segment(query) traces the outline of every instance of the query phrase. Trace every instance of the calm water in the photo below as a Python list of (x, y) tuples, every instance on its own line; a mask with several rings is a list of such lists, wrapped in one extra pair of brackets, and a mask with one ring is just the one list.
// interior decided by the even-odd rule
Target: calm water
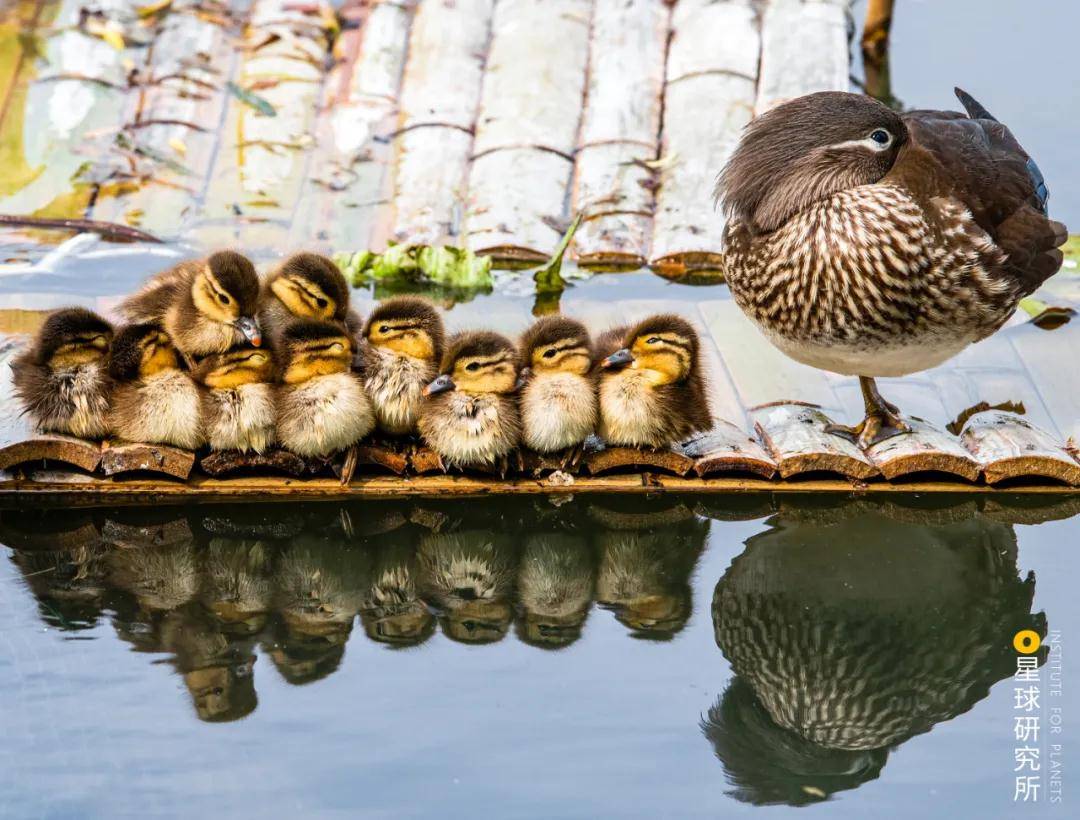
[[(1061, 636), (1063, 694), (1040, 704), (1045, 722), (1061, 706), (1066, 771), (1079, 748), (1080, 666), (1071, 648), (1080, 628), (1077, 502), (1070, 499), (837, 501), (761, 496), (750, 499), (577, 499), (556, 508), (550, 501), (164, 508), (155, 510), (7, 511), (0, 514), (0, 602), (4, 741), (0, 748), (0, 816), (45, 817), (223, 813), (269, 816), (724, 816), (824, 802), (829, 817), (1065, 817), (1074, 798), (1066, 775), (1063, 806), (1013, 804), (1013, 633), (1026, 628)], [(1048, 688), (1052, 661), (1040, 670)]]

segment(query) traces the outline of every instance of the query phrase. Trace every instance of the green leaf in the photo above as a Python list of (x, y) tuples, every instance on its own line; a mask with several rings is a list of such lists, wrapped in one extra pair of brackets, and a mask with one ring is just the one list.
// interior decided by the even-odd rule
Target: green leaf
[(272, 117), (276, 117), (276, 108), (264, 98), (250, 91), (244, 89), (231, 81), (227, 81), (225, 85), (227, 90), (240, 101), (253, 108), (263, 115)]
[(1046, 310), (1048, 306), (1040, 300), (1030, 296), (1020, 300), (1019, 307), (1025, 311), (1030, 317), (1034, 318), (1038, 316)]
[(565, 287), (565, 283), (561, 275), (562, 262), (567, 249), (583, 219), (583, 213), (579, 212), (575, 216), (552, 256), (547, 263), (538, 269), (533, 276), (538, 293), (548, 293), (561, 292)]
[(469, 289), (487, 287), (491, 285), (491, 275), (492, 261), (491, 257), (482, 257), (465, 248), (423, 246), (418, 249), (417, 257), (420, 270), (430, 281), (440, 284)]

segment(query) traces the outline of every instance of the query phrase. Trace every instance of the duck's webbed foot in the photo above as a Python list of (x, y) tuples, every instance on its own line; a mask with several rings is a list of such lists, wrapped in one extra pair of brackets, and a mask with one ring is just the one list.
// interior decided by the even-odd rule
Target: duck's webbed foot
[(564, 452), (560, 465), (563, 472), (569, 472), (576, 469), (584, 455), (584, 442), (569, 447)]
[(835, 424), (831, 424), (826, 427), (826, 432), (847, 438), (864, 450), (880, 442), (901, 434), (910, 432), (911, 428), (902, 418), (896, 406), (882, 398), (872, 378), (860, 377), (860, 385), (862, 390), (866, 415), (862, 422), (853, 427)]
[(357, 445), (352, 445), (346, 452), (342, 467), (340, 478), (340, 485), (345, 486), (351, 482), (357, 468), (359, 454)]

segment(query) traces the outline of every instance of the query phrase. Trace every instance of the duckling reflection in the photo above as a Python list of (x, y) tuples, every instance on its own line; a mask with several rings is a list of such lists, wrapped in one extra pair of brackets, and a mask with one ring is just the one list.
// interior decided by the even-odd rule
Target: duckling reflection
[(435, 630), (435, 618), (419, 595), (417, 587), (420, 569), (416, 548), (416, 538), (411, 531), (397, 531), (380, 538), (376, 548), (371, 586), (363, 609), (360, 614), (365, 633), (373, 640), (394, 647), (418, 646), (429, 639)]
[(257, 540), (239, 540), (213, 537), (199, 556), (202, 584), (198, 598), (225, 631), (239, 635), (252, 635), (262, 630), (272, 607), (273, 591), (273, 553), (270, 543)]
[(284, 551), (276, 566), (275, 608), (281, 619), (274, 643), (268, 649), (271, 659), (286, 680), (295, 684), (308, 683), (326, 676), (337, 668), (352, 630), (354, 618), (363, 605), (365, 592), (370, 584), (370, 551), (345, 544), (340, 536), (324, 538), (305, 533), (294, 539)]
[(785, 513), (770, 520), (768, 530), (752, 537), (714, 589), (713, 616), (717, 643), (737, 677), (703, 722), (703, 730), (721, 761), (738, 799), (754, 804), (807, 803), (876, 778), (892, 748), (962, 713), (986, 696), (991, 685), (1016, 671), (1011, 638), (1020, 629), (1046, 630), (1045, 616), (1031, 613), (1035, 577), (1018, 578), (1016, 539), (1011, 527), (980, 516), (950, 522), (931, 512), (923, 524), (907, 510), (905, 522), (891, 519), (875, 508), (859, 507), (844, 516), (831, 512), (829, 523)]
[(590, 516), (605, 526), (597, 535), (599, 559), (596, 593), (598, 603), (614, 612), (616, 618), (630, 629), (633, 637), (660, 640), (670, 639), (684, 628), (692, 610), (690, 578), (699, 557), (705, 546), (709, 530), (709, 521), (699, 518), (683, 504), (678, 503), (666, 509), (654, 509), (644, 513), (632, 512), (627, 508), (590, 507)]
[(11, 559), (19, 569), (27, 585), (37, 601), (42, 620), (51, 627), (63, 630), (83, 630), (95, 626), (102, 611), (107, 593), (105, 555), (105, 548), (99, 543), (75, 547), (68, 550), (44, 551), (13, 551)]
[[(109, 584), (131, 594), (146, 612), (164, 612), (179, 608), (195, 598), (199, 588), (198, 565), (194, 540), (189, 531), (187, 536), (164, 543), (112, 542), (113, 549), (106, 556)], [(126, 537), (130, 539), (133, 533), (127, 532)]]
[(518, 602), (521, 611), (517, 626), (517, 636), (524, 642), (536, 647), (557, 649), (567, 646), (579, 639), (592, 601), (597, 575), (595, 556), (584, 536), (572, 533), (546, 532), (526, 537), (518, 573)]
[(421, 595), (441, 611), (440, 621), (447, 638), (466, 643), (491, 643), (502, 639), (508, 631), (512, 618), (511, 600), (514, 590), (517, 557), (512, 536), (485, 529), (432, 533), (422, 535), (418, 552), (421, 580)]
[(253, 673), (255, 660), (253, 639), (225, 635), (207, 612), (196, 606), (186, 606), (165, 614), (158, 628), (162, 650), (173, 653), (172, 662), (183, 677), (199, 719), (208, 722), (224, 722), (240, 719), (255, 710), (257, 702)]

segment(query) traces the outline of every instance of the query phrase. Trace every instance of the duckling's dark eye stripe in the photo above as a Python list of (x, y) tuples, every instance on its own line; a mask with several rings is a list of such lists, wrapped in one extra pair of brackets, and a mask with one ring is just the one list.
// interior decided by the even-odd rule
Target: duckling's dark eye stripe
[(582, 345), (580, 341), (568, 341), (560, 345), (554, 345), (550, 348), (557, 353), (569, 350), (582, 348)]
[(401, 321), (397, 322), (390, 320), (391, 321), (379, 322), (379, 324), (387, 326), (390, 330), (409, 330), (418, 329), (422, 326), (419, 322)]
[(511, 354), (502, 354), (495, 357), (484, 359), (474, 359), (469, 363), (474, 363), (482, 367), (492, 367), (509, 362), (511, 359)]

